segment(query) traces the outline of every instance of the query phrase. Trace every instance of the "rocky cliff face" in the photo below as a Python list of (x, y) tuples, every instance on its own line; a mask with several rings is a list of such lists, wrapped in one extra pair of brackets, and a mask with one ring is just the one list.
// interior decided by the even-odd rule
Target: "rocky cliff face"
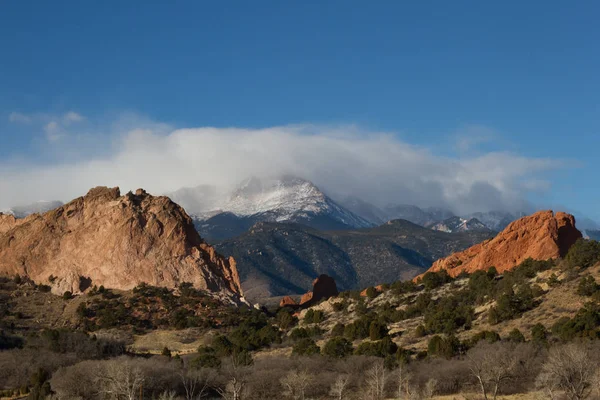
[(428, 271), (438, 271), (444, 269), (452, 276), (456, 276), (463, 271), (471, 272), (495, 266), (499, 273), (512, 268), (528, 258), (540, 260), (553, 259), (565, 256), (570, 246), (583, 235), (575, 226), (575, 219), (572, 215), (560, 212), (555, 214), (551, 211), (541, 211), (532, 215), (521, 218), (511, 223), (499, 234), (495, 238), (488, 240), (435, 262)]
[(118, 188), (97, 187), (91, 190), (84, 196), (44, 214), (34, 214), (22, 219), (16, 219), (12, 216), (0, 215), (0, 274), (22, 274), (37, 282), (51, 285), (54, 293), (61, 293), (67, 291), (80, 292), (93, 285), (125, 290), (130, 289), (142, 282), (157, 286), (174, 287), (182, 282), (190, 282), (196, 287), (210, 291), (223, 299), (238, 300), (243, 295), (234, 259), (227, 259), (217, 254), (213, 248), (204, 242), (194, 228), (192, 220), (183, 209), (166, 197), (153, 197), (140, 188), (135, 194), (131, 193), (121, 196)]

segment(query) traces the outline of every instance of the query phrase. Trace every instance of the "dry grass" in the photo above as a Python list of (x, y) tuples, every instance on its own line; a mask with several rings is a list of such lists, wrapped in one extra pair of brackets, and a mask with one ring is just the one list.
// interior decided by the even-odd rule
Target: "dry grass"
[[(500, 395), (496, 398), (499, 400), (540, 400), (546, 398), (544, 394), (540, 392), (533, 392), (529, 393), (509, 395), (504, 396)], [(434, 396), (433, 399), (438, 400), (477, 400), (482, 398), (481, 395), (474, 393), (467, 394), (463, 394), (443, 396)]]
[(179, 354), (181, 355), (195, 353), (197, 349), (200, 345), (206, 345), (210, 343), (215, 334), (214, 332), (206, 332), (200, 329), (194, 328), (180, 330), (156, 330), (143, 335), (134, 336), (133, 344), (128, 347), (128, 350), (135, 353), (141, 353), (160, 354), (165, 346), (169, 349), (173, 355)]

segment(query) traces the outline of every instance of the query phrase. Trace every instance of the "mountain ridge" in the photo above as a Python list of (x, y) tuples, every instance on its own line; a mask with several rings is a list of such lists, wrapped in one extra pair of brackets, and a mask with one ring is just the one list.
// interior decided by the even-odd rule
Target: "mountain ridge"
[(310, 288), (314, 277), (323, 274), (333, 277), (341, 290), (362, 288), (385, 282), (391, 282), (401, 279), (409, 279), (425, 271), (437, 259), (491, 237), (489, 232), (446, 233), (432, 230), (404, 220), (394, 220), (377, 227), (352, 230), (321, 231), (299, 224), (264, 222), (257, 223), (242, 235), (215, 243), (215, 247), (222, 253), (235, 257), (245, 292), (249, 298), (256, 299), (274, 296), (303, 293)]

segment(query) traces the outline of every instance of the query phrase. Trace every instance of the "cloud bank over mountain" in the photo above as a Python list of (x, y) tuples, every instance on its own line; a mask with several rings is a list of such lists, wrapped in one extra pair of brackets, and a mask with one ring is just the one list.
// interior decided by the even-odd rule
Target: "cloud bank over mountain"
[[(520, 210), (528, 207), (527, 196), (533, 192), (540, 194), (550, 189), (550, 183), (545, 177), (550, 170), (562, 167), (561, 161), (547, 158), (533, 158), (501, 151), (468, 155), (462, 152), (454, 156), (436, 154), (432, 149), (410, 144), (389, 133), (369, 132), (353, 126), (324, 126), (314, 125), (286, 126), (258, 129), (202, 127), (181, 129), (130, 118), (99, 129), (78, 113), (76, 119), (63, 117), (60, 137), (53, 136), (43, 151), (52, 151), (53, 156), (42, 163), (28, 158), (15, 158), (0, 163), (0, 209), (39, 200), (67, 200), (85, 193), (90, 187), (99, 185), (118, 186), (124, 191), (142, 187), (153, 193), (167, 193), (183, 187), (211, 184), (226, 191), (249, 176), (265, 177), (287, 174), (308, 179), (333, 196), (356, 196), (380, 206), (392, 203), (447, 207), (458, 213), (493, 210)], [(11, 122), (31, 124), (31, 120), (23, 114), (11, 114)]]

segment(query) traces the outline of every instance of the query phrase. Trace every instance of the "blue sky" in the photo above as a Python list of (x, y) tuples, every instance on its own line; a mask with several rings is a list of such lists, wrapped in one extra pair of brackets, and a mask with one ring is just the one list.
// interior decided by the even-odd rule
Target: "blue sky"
[[(236, 127), (250, 130), (304, 124), (332, 127), (358, 126), (358, 136), (376, 132), (389, 132), (400, 142), (428, 150), (436, 159), (467, 160), (499, 151), (534, 160), (544, 159), (551, 165), (530, 176), (525, 170), (511, 178), (511, 182), (528, 181), (522, 195), (536, 204), (568, 207), (600, 220), (596, 166), (600, 131), (600, 55), (598, 50), (600, 5), (596, 2), (453, 2), (301, 2), (263, 1), (251, 2), (39, 1), (4, 1), (0, 5), (0, 123), (2, 170), (14, 172), (18, 168), (51, 168), (80, 158), (108, 157), (119, 133), (130, 128), (150, 126), (166, 135), (171, 128)], [(13, 189), (8, 179), (2, 190)]]

